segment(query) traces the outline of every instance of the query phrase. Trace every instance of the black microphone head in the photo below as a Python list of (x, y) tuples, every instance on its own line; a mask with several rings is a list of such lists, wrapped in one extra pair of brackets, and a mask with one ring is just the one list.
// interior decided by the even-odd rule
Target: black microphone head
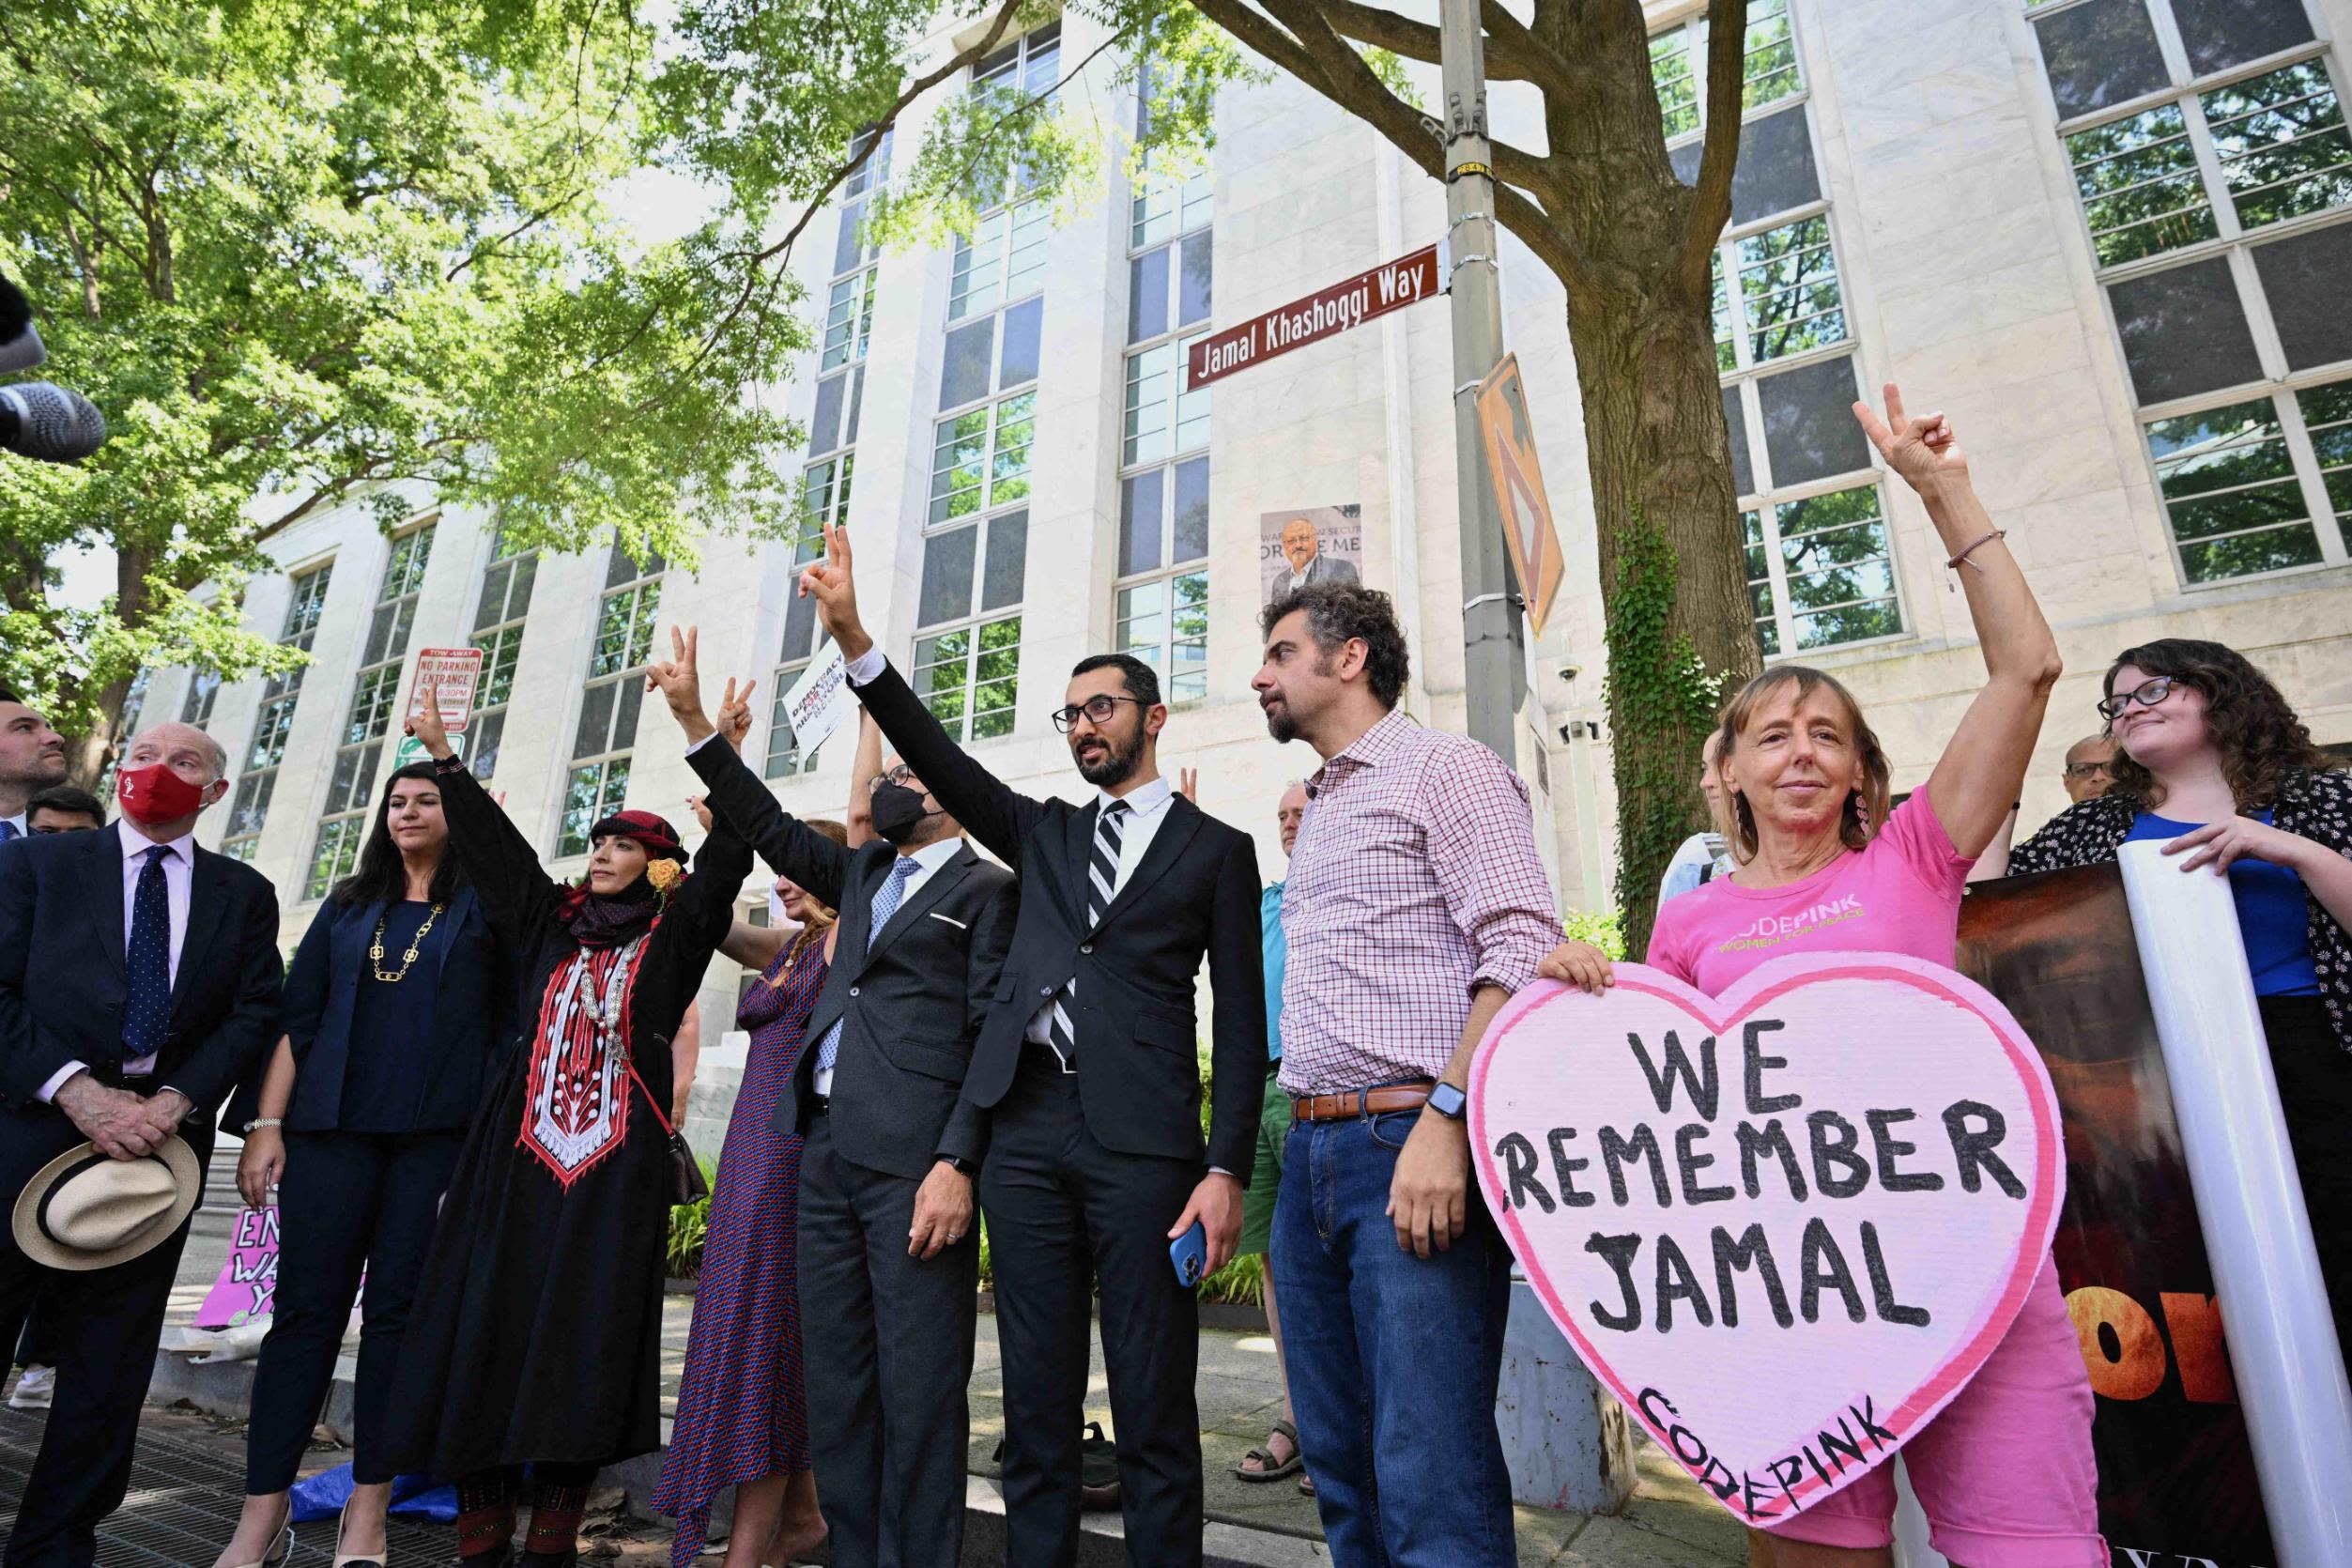
[(31, 319), (30, 304), (21, 288), (4, 274), (0, 274), (0, 344), (6, 344), (20, 334), (29, 326)]
[(42, 381), (0, 387), (0, 407), (14, 415), (15, 431), (0, 436), (0, 448), (26, 457), (51, 462), (72, 463), (92, 454), (106, 438), (106, 425), (100, 411), (82, 394)]

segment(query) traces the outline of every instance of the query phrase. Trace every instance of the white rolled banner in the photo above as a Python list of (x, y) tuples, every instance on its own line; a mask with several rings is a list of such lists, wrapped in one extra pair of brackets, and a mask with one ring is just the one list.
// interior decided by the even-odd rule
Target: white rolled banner
[(2122, 845), (2120, 867), (2207, 1253), (2212, 1264), (2232, 1367), (2281, 1568), (2345, 1568), (2352, 1557), (2352, 1395), (2292, 1151), (2228, 880), (2205, 869), (2189, 873), (2154, 840)]

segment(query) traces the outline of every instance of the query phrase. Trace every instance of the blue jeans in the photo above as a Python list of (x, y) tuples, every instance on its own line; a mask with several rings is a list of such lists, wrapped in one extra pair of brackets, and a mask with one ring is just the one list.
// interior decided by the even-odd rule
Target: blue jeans
[(1511, 1488), (1494, 1417), (1508, 1305), (1510, 1257), (1471, 1180), (1468, 1229), (1448, 1251), (1422, 1259), (1400, 1248), (1387, 1207), (1397, 1156), (1421, 1112), (1409, 1111), (1344, 1120), (1295, 1123), (1288, 1136), (1270, 1253), (1295, 1420), (1332, 1560), (1342, 1568), (1514, 1568), (1516, 1559)]

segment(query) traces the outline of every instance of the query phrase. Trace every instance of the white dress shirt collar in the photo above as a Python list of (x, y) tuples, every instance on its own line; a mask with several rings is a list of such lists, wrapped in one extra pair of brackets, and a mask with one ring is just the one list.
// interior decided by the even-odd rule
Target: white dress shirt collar
[[(127, 861), (134, 859), (152, 848), (159, 847), (158, 841), (147, 838), (126, 820), (118, 818), (115, 825), (119, 840), (122, 856)], [(170, 852), (165, 858), (167, 864), (174, 860), (192, 869), (194, 845), (192, 834), (184, 834), (177, 838), (160, 846)]]
[(1106, 790), (1098, 790), (1098, 803), (1104, 806), (1115, 799), (1124, 800), (1134, 820), (1156, 815), (1168, 807), (1173, 798), (1173, 788), (1166, 775), (1161, 775), (1121, 796), (1114, 796)]

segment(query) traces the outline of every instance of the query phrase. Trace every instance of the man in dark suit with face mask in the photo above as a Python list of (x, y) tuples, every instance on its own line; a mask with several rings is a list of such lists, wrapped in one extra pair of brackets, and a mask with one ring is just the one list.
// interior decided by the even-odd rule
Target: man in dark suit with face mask
[(832, 1561), (839, 1568), (954, 1568), (961, 1549), (978, 1254), (969, 1172), (938, 1158), (960, 1116), (968, 1142), (976, 1122), (958, 1099), (1010, 930), (1012, 877), (974, 854), (958, 825), (902, 762), (887, 766), (873, 791), (872, 818), (881, 841), (848, 850), (790, 817), (704, 716), (692, 629), (673, 636), (673, 658), (649, 671), (684, 731), (690, 762), (708, 789), (707, 803), (778, 872), (839, 912), (835, 960), (807, 1026), (792, 1099), (779, 1106), (778, 1126), (802, 1134), (797, 1264), (810, 1437)]

